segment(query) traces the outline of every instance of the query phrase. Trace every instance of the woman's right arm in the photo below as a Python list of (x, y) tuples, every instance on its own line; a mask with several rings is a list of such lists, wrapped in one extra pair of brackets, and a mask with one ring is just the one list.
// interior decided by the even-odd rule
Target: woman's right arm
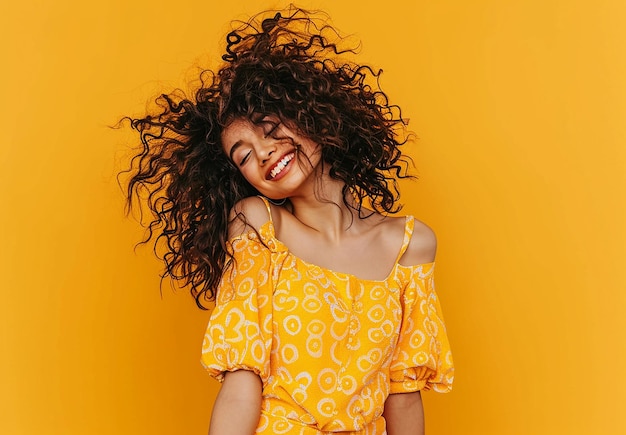
[[(250, 370), (239, 369), (239, 370), (225, 372), (221, 388), (214, 403), (209, 430), (209, 435), (250, 435), (254, 434), (260, 419), (262, 391), (262, 382), (260, 376)], [(251, 230), (257, 231), (268, 219), (268, 212), (262, 200), (257, 197), (249, 197), (238, 202), (231, 210), (228, 239), (240, 236)], [(236, 361), (240, 364), (245, 363), (252, 364), (252, 361)], [(258, 257), (252, 260), (260, 261)], [(260, 340), (266, 340), (260, 336)], [(236, 284), (232, 285), (236, 288)]]
[(261, 409), (262, 383), (258, 375), (248, 370), (239, 370), (226, 373), (220, 390), (214, 404), (209, 431), (209, 435), (253, 435), (259, 422)]

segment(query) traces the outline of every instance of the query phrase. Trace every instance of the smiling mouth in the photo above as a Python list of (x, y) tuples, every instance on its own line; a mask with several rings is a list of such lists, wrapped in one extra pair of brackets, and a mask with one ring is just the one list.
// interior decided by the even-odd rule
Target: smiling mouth
[(295, 152), (291, 152), (285, 156), (274, 165), (267, 175), (268, 180), (276, 178), (281, 172), (285, 169), (289, 162), (295, 158)]

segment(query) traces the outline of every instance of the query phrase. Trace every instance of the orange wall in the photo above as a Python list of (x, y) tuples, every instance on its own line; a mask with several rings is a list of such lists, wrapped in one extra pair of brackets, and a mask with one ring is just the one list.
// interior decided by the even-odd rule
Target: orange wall
[[(384, 67), (383, 86), (401, 106), (420, 138), (413, 150), (422, 180), (404, 185), (407, 209), (433, 226), (439, 234), (438, 284), (458, 368), (455, 390), (447, 395), (425, 394), (429, 434), (626, 434), (623, 408), (626, 401), (626, 208), (624, 198), (626, 183), (626, 4), (621, 0), (425, 1), (376, 2), (369, 0), (304, 0), (302, 6), (325, 8), (340, 28), (363, 39), (363, 59)], [(232, 2), (147, 0), (91, 2), (61, 0), (54, 2), (14, 2), (0, 11), (2, 123), (0, 187), (2, 202), (0, 217), (2, 296), (0, 307), (0, 434), (202, 434), (206, 429), (216, 385), (200, 368), (199, 351), (207, 313), (197, 310), (189, 298), (165, 284), (159, 296), (158, 265), (147, 248), (132, 249), (142, 230), (122, 214), (122, 199), (114, 176), (127, 152), (128, 134), (107, 129), (121, 114), (140, 112), (147, 98), (162, 89), (184, 85), (190, 65), (209, 62), (230, 20), (282, 2)]]

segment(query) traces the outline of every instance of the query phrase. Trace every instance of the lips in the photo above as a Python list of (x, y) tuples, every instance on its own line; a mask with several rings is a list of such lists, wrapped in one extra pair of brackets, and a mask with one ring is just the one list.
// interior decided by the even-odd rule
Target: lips
[(275, 179), (280, 176), (282, 172), (295, 157), (295, 152), (291, 152), (285, 155), (272, 166), (268, 171), (266, 175), (266, 180), (271, 180)]

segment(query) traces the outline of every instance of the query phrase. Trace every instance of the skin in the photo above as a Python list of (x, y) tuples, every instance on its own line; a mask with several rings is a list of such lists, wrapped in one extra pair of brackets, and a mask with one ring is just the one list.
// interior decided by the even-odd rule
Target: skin
[[(342, 181), (331, 179), (327, 172), (328, 165), (322, 164), (320, 149), (318, 145), (276, 119), (267, 116), (259, 125), (244, 119), (237, 119), (223, 130), (222, 139), (224, 149), (249, 183), (265, 196), (275, 199), (289, 198), (289, 207), (272, 205), (272, 216), (277, 237), (296, 256), (309, 263), (340, 272), (351, 274), (363, 279), (383, 280), (388, 276), (394, 265), (404, 232), (405, 219), (376, 214), (366, 219), (359, 218), (355, 211), (343, 204)], [(261, 385), (259, 377), (254, 373), (242, 370), (227, 374), (214, 406), (210, 431), (210, 435), (233, 434), (252, 434), (259, 420), (261, 401)], [(389, 435), (424, 435), (423, 409), (420, 392), (391, 395), (386, 401), (384, 416), (387, 422)], [(436, 240), (433, 231), (424, 224), (416, 220), (412, 239), (400, 263), (406, 266), (433, 262), (436, 250)], [(254, 228), (258, 230), (269, 218), (265, 205), (259, 198), (253, 197), (239, 201), (232, 214), (241, 213), (246, 217), (246, 223), (236, 219), (229, 229), (229, 236), (233, 237)], [(277, 163), (290, 157), (295, 150), (297, 158), (293, 158), (273, 179)], [(238, 419), (232, 419), (232, 409), (237, 409)]]
[(210, 426), (208, 434), (215, 435), (222, 434), (226, 435), (253, 434), (258, 424), (261, 408), (261, 395), (262, 387), (261, 380), (255, 373), (245, 370), (239, 370), (234, 372), (226, 373), (224, 380), (214, 404)]
[(418, 390), (417, 392), (412, 393), (392, 394), (387, 398), (383, 415), (386, 421), (388, 435), (424, 435), (425, 431), (424, 424), (424, 415), (421, 394)]

